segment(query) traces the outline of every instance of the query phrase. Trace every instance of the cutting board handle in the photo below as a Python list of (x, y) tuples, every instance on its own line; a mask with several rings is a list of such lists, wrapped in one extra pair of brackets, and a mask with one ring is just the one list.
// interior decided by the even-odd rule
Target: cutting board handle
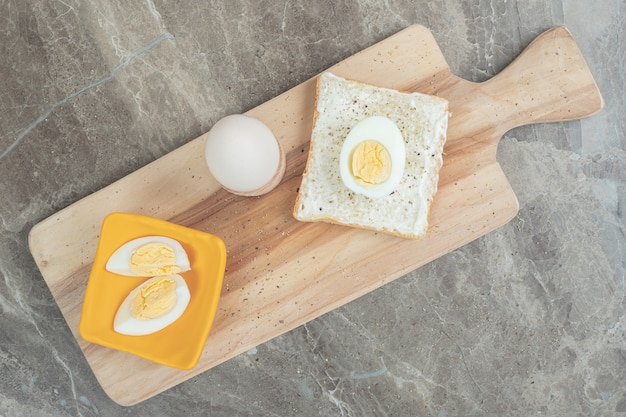
[[(497, 141), (508, 130), (525, 124), (578, 119), (592, 115), (602, 109), (604, 104), (601, 94), (583, 57), (570, 32), (564, 27), (556, 27), (538, 36), (514, 61), (498, 74), (489, 80), (481, 83), (472, 83), (461, 79), (441, 94), (449, 99), (454, 106), (451, 110), (452, 115), (450, 128), (454, 131), (456, 126), (462, 129), (466, 135), (488, 137)], [(464, 115), (455, 121), (455, 113)], [(476, 111), (480, 108), (481, 114)]]

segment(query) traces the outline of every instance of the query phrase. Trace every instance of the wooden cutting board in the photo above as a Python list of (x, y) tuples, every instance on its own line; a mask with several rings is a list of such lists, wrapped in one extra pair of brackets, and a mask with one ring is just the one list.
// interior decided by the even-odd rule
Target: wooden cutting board
[[(439, 95), (449, 100), (451, 115), (439, 188), (431, 212), (431, 225), (427, 238), (415, 241), (324, 223), (302, 223), (294, 220), (291, 213), (307, 156), (313, 111), (315, 79), (311, 79), (248, 112), (271, 127), (287, 153), (287, 171), (281, 186), (261, 197), (239, 197), (221, 190), (206, 168), (203, 153), (204, 135), (103, 189), (75, 203), (36, 225), (29, 235), (30, 250), (83, 353), (104, 390), (116, 403), (133, 405), (210, 368), (234, 356), (363, 295), (511, 221), (518, 211), (517, 199), (496, 159), (496, 146), (504, 132), (523, 124), (581, 118), (599, 111), (604, 103), (584, 60), (569, 32), (561, 26), (539, 36), (510, 66), (486, 83), (470, 83), (453, 75), (429, 30), (416, 24), (330, 68), (337, 75), (388, 88)], [(190, 371), (182, 371), (154, 364), (139, 357), (85, 342), (78, 333), (82, 301), (103, 217), (114, 211), (146, 214), (223, 237), (228, 249), (227, 268), (217, 316), (198, 365)]]

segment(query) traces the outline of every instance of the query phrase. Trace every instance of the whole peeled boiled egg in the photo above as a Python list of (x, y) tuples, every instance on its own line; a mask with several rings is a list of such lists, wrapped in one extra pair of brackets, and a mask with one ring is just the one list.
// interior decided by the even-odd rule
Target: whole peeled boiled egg
[(392, 120), (384, 116), (372, 116), (362, 120), (353, 127), (345, 138), (341, 151), (339, 160), (340, 176), (345, 186), (355, 193), (372, 198), (382, 198), (391, 194), (400, 182), (405, 168), (406, 156), (405, 145), (401, 131)]
[(220, 119), (210, 130), (207, 134), (205, 144), (205, 157), (208, 168), (215, 179), (227, 190), (235, 194), (246, 196), (257, 196), (269, 192), (279, 184), (285, 172), (286, 162), (284, 153), (272, 131), (265, 123), (253, 117), (239, 114), (233, 114)]
[(174, 274), (190, 270), (190, 263), (186, 252), (180, 243), (174, 239), (163, 236), (146, 236), (131, 240), (118, 248), (109, 258), (105, 266), (106, 270), (120, 275), (146, 277), (150, 277), (160, 275)]
[(146, 281), (130, 292), (119, 307), (114, 319), (114, 330), (121, 334), (135, 336), (147, 335), (163, 329), (177, 320), (183, 313), (187, 307), (191, 297), (187, 284), (183, 277), (177, 274), (166, 275), (154, 277)]

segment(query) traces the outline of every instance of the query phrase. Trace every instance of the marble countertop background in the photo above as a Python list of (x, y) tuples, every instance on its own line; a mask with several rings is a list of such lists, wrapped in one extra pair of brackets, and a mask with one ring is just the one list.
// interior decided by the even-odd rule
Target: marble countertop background
[[(345, 1), (212, 1), (0, 0), (0, 411), (0, 416), (395, 416), (626, 416), (626, 221), (626, 84), (626, 4), (623, 0), (433, 1), (381, 0)], [(119, 407), (101, 390), (28, 251), (27, 236), (33, 224), (208, 131), (220, 117), (249, 110), (358, 51), (414, 23), (422, 24), (432, 31), (454, 73), (471, 81), (485, 81), (503, 69), (541, 32), (561, 24), (571, 30), (603, 94), (606, 108), (595, 116), (579, 121), (525, 126), (508, 132), (500, 142), (497, 157), (520, 201), (520, 212), (509, 224), (361, 298), (135, 406)]]

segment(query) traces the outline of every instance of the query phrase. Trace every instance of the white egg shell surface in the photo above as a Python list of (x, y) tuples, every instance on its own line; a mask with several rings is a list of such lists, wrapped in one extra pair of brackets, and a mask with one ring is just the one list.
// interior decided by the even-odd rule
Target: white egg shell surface
[(210, 130), (207, 134), (205, 145), (205, 157), (207, 165), (211, 173), (220, 184), (227, 189), (236, 192), (250, 192), (258, 189), (268, 183), (275, 175), (279, 167), (281, 155), (278, 143), (271, 129), (258, 119), (245, 115), (233, 114), (220, 119)]
[(191, 296), (186, 282), (182, 276), (176, 274), (168, 276), (174, 279), (176, 286), (176, 303), (172, 310), (159, 317), (151, 319), (140, 319), (134, 318), (131, 314), (131, 302), (136, 293), (153, 281), (163, 277), (154, 277), (144, 282), (129, 293), (120, 306), (114, 319), (114, 330), (121, 334), (133, 336), (140, 336), (154, 333), (165, 328), (179, 319), (186, 309), (189, 303)]
[(175, 263), (180, 268), (180, 272), (189, 271), (191, 268), (187, 253), (179, 242), (171, 238), (163, 236), (146, 236), (131, 240), (118, 248), (109, 258), (105, 267), (107, 271), (121, 275), (130, 276), (150, 277), (156, 274), (138, 274), (130, 270), (130, 262), (132, 254), (140, 247), (149, 243), (161, 243), (173, 249), (175, 256)]
[[(405, 144), (400, 130), (392, 120), (384, 116), (372, 116), (362, 120), (353, 127), (345, 138), (340, 155), (340, 175), (343, 182), (353, 192), (372, 198), (383, 198), (392, 193), (402, 178), (406, 161), (406, 155)], [(365, 184), (358, 182), (352, 174), (351, 165), (351, 158), (354, 151), (363, 141), (374, 140), (381, 144), (389, 153), (391, 161), (391, 172), (389, 176), (384, 182), (377, 184)]]

